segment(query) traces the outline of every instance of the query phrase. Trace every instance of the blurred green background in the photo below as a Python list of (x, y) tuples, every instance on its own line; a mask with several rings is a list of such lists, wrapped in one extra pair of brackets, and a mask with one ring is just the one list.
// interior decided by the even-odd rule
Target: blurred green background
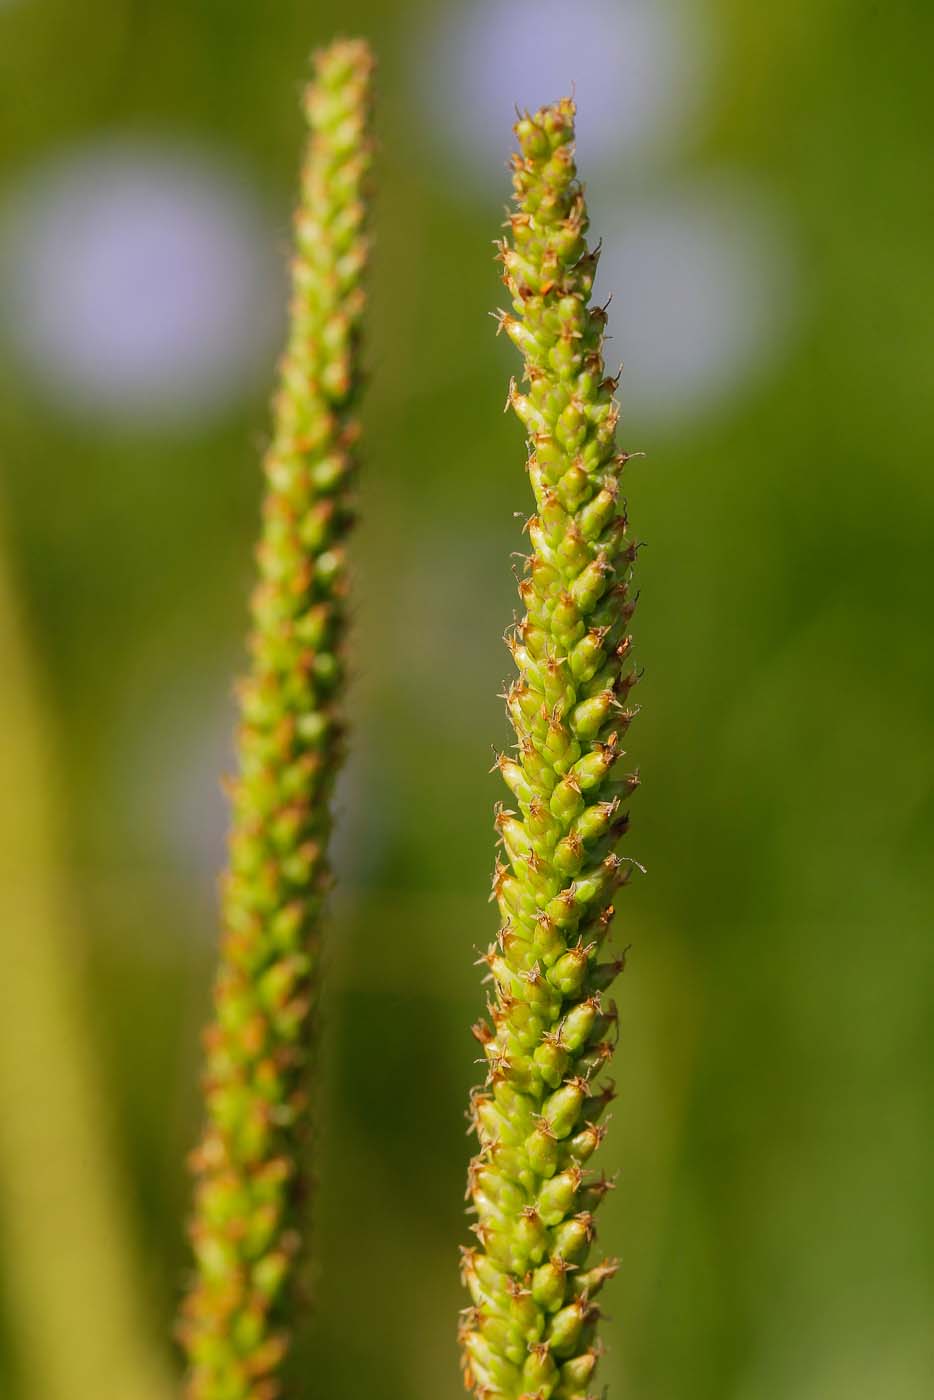
[[(302, 136), (297, 100), (309, 48), (339, 32), (365, 32), (380, 51), (380, 158), (362, 526), (356, 544), (354, 754), (343, 784), (327, 991), (314, 1313), (297, 1346), (295, 1393), (427, 1400), (460, 1393), (454, 1336), (466, 1158), (463, 1111), (477, 1068), (468, 1028), (482, 1000), (474, 950), (491, 938), (491, 750), (506, 734), (498, 690), (510, 664), (499, 640), (516, 604), (510, 559), (529, 500), (520, 427), (501, 412), (514, 355), (485, 313), (502, 301), (491, 251), (507, 196), (511, 101), (542, 103), (575, 82), (588, 187), (622, 377), (623, 446), (648, 453), (628, 468), (630, 515), (641, 538), (636, 644), (645, 673), (629, 747), (644, 776), (627, 847), (649, 871), (621, 899), (620, 940), (633, 946), (620, 994), (619, 1096), (603, 1165), (621, 1176), (603, 1211), (601, 1239), (624, 1263), (607, 1302), (605, 1383), (632, 1400), (921, 1400), (934, 1376), (934, 1057), (932, 653), (934, 193), (931, 177), (933, 9), (922, 1), (794, 0), (768, 7), (731, 0), (565, 0), (491, 0), (251, 5), (244, 0), (8, 0), (0, 6), (0, 496), (6, 545), (40, 681), (60, 803), (56, 877), (68, 886), (70, 960), (83, 978), (153, 1337), (165, 1347), (184, 1269), (185, 1155), (197, 1131), (198, 1028), (206, 1015), (225, 815), (217, 779), (228, 763), (269, 395), (281, 322), (289, 213)], [(14, 1300), (21, 1261), (3, 1249), (0, 1391), (29, 1400)], [(39, 1047), (37, 1113), (57, 1063)], [(3, 776), (8, 825), (23, 794)]]

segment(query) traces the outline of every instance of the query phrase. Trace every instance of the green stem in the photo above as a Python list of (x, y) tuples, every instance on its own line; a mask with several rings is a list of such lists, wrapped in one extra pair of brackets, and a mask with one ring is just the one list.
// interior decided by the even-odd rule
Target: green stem
[(139, 1281), (126, 1221), (127, 1203), (113, 1163), (106, 1107), (89, 1042), (88, 1013), (80, 973), (80, 945), (72, 903), (60, 875), (52, 769), (39, 694), (13, 592), (0, 555), (0, 760), (5, 795), (0, 804), (0, 917), (5, 953), (0, 989), (0, 1203), (12, 1317), (27, 1394), (47, 1400), (166, 1400), (169, 1380), (143, 1326)]
[(597, 1082), (614, 1048), (617, 1014), (605, 995), (623, 964), (602, 954), (613, 913), (611, 898), (630, 870), (613, 851), (629, 820), (623, 806), (639, 779), (621, 772), (623, 737), (634, 712), (626, 706), (632, 684), (629, 579), (635, 551), (618, 498), (618, 481), (627, 457), (616, 448), (616, 382), (606, 376), (602, 351), (606, 313), (589, 305), (597, 258), (584, 241), (589, 220), (574, 161), (574, 103), (567, 99), (520, 119), (515, 129), (521, 150), (513, 159), (515, 208), (501, 255), (513, 309), (500, 324), (523, 354), (527, 391), (510, 386), (510, 402), (526, 429), (536, 513), (527, 525), (532, 549), (519, 590), (525, 613), (508, 641), (518, 672), (506, 700), (516, 739), (515, 756), (500, 755), (498, 766), (519, 810), (498, 809), (496, 823), (507, 862), (497, 862), (493, 888), (503, 924), (485, 959), (492, 987), (490, 1018), (474, 1028), (489, 1063), (486, 1084), (472, 1095), (471, 1117), (481, 1147), (469, 1170), (469, 1192), (479, 1246), (463, 1251), (463, 1277), (473, 1300), (460, 1326), (467, 1385), (486, 1400), (587, 1400), (598, 1357), (595, 1295), (616, 1269), (616, 1260), (590, 1262), (595, 1210), (610, 1184), (590, 1171), (590, 1160), (605, 1131), (600, 1119), (614, 1094)]
[(372, 57), (364, 42), (342, 41), (317, 54), (305, 104), (310, 136), (295, 227), (290, 332), (274, 406), (274, 434), (265, 462), (266, 490), (258, 558), (260, 580), (252, 602), (251, 670), (240, 691), (239, 773), (231, 788), (232, 826), (223, 901), (224, 933), (214, 995), (215, 1016), (206, 1036), (205, 1131), (192, 1162), (197, 1184), (191, 1234), (197, 1274), (184, 1306), (180, 1331), (189, 1361), (188, 1394), (198, 1400), (264, 1400), (277, 1394), (288, 1344), (302, 1219), (300, 1207), (303, 1146), (308, 1121), (309, 1066), (319, 966), (321, 909), (327, 892), (332, 789), (344, 746), (339, 708), (343, 690), (347, 576), (344, 541), (353, 518), (359, 344), (367, 247), (364, 228), (371, 157), (369, 114)]

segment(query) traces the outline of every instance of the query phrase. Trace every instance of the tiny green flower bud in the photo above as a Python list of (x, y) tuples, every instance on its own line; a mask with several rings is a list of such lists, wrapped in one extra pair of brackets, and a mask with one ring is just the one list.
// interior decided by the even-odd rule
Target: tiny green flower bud
[(559, 1045), (554, 1037), (548, 1037), (534, 1051), (534, 1062), (543, 1081), (552, 1088), (558, 1088), (570, 1061), (569, 1053)]
[(568, 1082), (548, 1097), (543, 1106), (543, 1117), (553, 1135), (559, 1139), (567, 1137), (575, 1126), (583, 1103), (586, 1097), (584, 1089), (577, 1082)]
[(540, 1124), (526, 1140), (525, 1147), (531, 1169), (539, 1177), (546, 1178), (553, 1174), (558, 1162), (558, 1147), (556, 1137), (547, 1124)]
[(548, 1238), (545, 1225), (540, 1215), (534, 1207), (526, 1207), (519, 1212), (514, 1235), (515, 1242), (522, 1256), (537, 1265), (545, 1254)]
[(593, 1236), (593, 1227), (592, 1218), (586, 1211), (566, 1220), (553, 1232), (554, 1247), (555, 1255), (571, 1264), (577, 1264), (586, 1257), (586, 1253)]
[(576, 706), (570, 716), (571, 727), (576, 736), (580, 738), (591, 739), (597, 736), (604, 727), (616, 704), (615, 697), (611, 691), (604, 691), (586, 699)]
[(597, 745), (574, 764), (571, 772), (584, 792), (588, 793), (602, 783), (618, 756), (615, 750), (606, 745)]
[(569, 591), (575, 603), (584, 615), (592, 612), (610, 584), (610, 570), (605, 561), (600, 557), (592, 560), (574, 579), (570, 586)]
[(533, 945), (540, 958), (543, 965), (547, 968), (551, 967), (557, 959), (565, 951), (566, 943), (560, 931), (547, 913), (543, 911), (536, 919), (533, 937)]
[(506, 1354), (510, 1360), (519, 1363), (527, 1351), (528, 1345), (540, 1340), (544, 1327), (541, 1309), (536, 1305), (529, 1288), (513, 1283), (508, 1289), (511, 1338)]
[(597, 540), (616, 515), (616, 494), (604, 486), (580, 512), (580, 528), (585, 538), (589, 541)]
[(547, 1313), (556, 1312), (564, 1303), (567, 1292), (567, 1271), (561, 1263), (549, 1259), (534, 1272), (532, 1282), (532, 1295), (536, 1303)]
[(530, 836), (536, 843), (536, 850), (543, 854), (553, 846), (561, 827), (552, 816), (547, 805), (540, 796), (535, 796), (529, 804), (525, 825)]
[(588, 958), (585, 950), (576, 947), (571, 949), (560, 958), (548, 972), (548, 979), (554, 987), (561, 992), (564, 997), (574, 997), (581, 991), (587, 979), (588, 967)]
[(552, 1393), (558, 1377), (558, 1367), (547, 1344), (535, 1344), (529, 1350), (529, 1354), (522, 1371), (522, 1381), (526, 1392), (530, 1395), (538, 1393), (548, 1395)]
[(527, 115), (518, 121), (514, 129), (524, 155), (528, 158), (540, 160), (546, 158), (550, 155), (550, 144), (544, 129)]
[(546, 1225), (552, 1226), (557, 1224), (574, 1209), (581, 1182), (581, 1174), (579, 1169), (569, 1169), (557, 1174), (544, 1183), (539, 1193), (536, 1205), (539, 1214)]
[(560, 1043), (571, 1053), (578, 1052), (588, 1043), (598, 1017), (597, 1006), (592, 998), (573, 1006), (564, 1019), (558, 1032)]
[(578, 682), (585, 684), (595, 676), (606, 661), (606, 654), (603, 644), (603, 633), (598, 629), (591, 629), (573, 648), (569, 657), (569, 667)]
[(584, 810), (585, 804), (580, 784), (574, 772), (565, 774), (553, 789), (549, 801), (550, 810), (566, 826)]
[(575, 1273), (573, 1289), (576, 1294), (590, 1298), (594, 1296), (603, 1288), (604, 1284), (618, 1272), (619, 1266), (619, 1261), (615, 1259), (606, 1259), (587, 1271)]
[(548, 1332), (548, 1341), (553, 1355), (558, 1358), (568, 1358), (574, 1355), (579, 1345), (585, 1321), (584, 1311), (577, 1302), (573, 1302), (558, 1312), (552, 1319)]
[(618, 801), (596, 803), (585, 810), (573, 825), (572, 830), (586, 844), (591, 845), (605, 836), (618, 811)]
[(522, 1363), (524, 1349), (515, 1337), (513, 1328), (508, 1320), (494, 1315), (484, 1315), (480, 1326), (483, 1335), (493, 1350), (498, 1352), (515, 1364)]
[(596, 1367), (598, 1358), (595, 1350), (591, 1349), (563, 1362), (560, 1369), (562, 1387), (568, 1396), (585, 1394)]
[(582, 1163), (586, 1162), (601, 1143), (603, 1134), (602, 1129), (593, 1123), (587, 1123), (583, 1129), (571, 1138), (568, 1145), (571, 1157), (577, 1162)]
[(499, 770), (510, 789), (520, 802), (529, 803), (536, 797), (537, 789), (530, 785), (520, 764), (502, 754), (497, 761)]
[(572, 830), (562, 841), (558, 842), (554, 852), (553, 859), (555, 866), (562, 876), (569, 877), (577, 874), (583, 864), (585, 852), (583, 843), (578, 835)]

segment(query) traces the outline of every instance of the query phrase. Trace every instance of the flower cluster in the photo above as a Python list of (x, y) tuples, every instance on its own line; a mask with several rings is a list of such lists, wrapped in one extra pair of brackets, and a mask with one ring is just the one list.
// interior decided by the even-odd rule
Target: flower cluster
[(612, 1090), (598, 1081), (616, 1042), (616, 1008), (605, 996), (623, 963), (604, 954), (614, 894), (631, 869), (614, 851), (629, 822), (625, 805), (639, 778), (624, 771), (622, 739), (633, 716), (629, 578), (636, 550), (619, 497), (619, 478), (627, 457), (617, 449), (616, 381), (606, 374), (602, 353), (606, 312), (590, 302), (598, 253), (586, 244), (587, 212), (574, 161), (574, 103), (564, 100), (516, 123), (520, 151), (513, 157), (514, 212), (500, 254), (513, 308), (499, 323), (524, 356), (526, 384), (510, 386), (510, 403), (526, 429), (536, 512), (527, 525), (532, 547), (519, 588), (524, 614), (507, 640), (518, 671), (505, 697), (517, 744), (497, 762), (517, 809), (498, 807), (496, 823), (505, 859), (496, 863), (493, 889), (502, 925), (484, 960), (493, 986), (488, 1018), (474, 1027), (488, 1066), (487, 1083), (473, 1094), (470, 1114), (481, 1148), (470, 1164), (468, 1189), (478, 1246), (463, 1251), (463, 1276), (472, 1299), (460, 1325), (466, 1383), (484, 1400), (587, 1400), (598, 1357), (595, 1296), (617, 1267), (614, 1259), (590, 1262), (595, 1209), (611, 1183), (589, 1169), (602, 1138)]
[(206, 1127), (193, 1159), (196, 1188), (191, 1234), (197, 1273), (179, 1327), (189, 1363), (188, 1394), (195, 1400), (265, 1400), (281, 1393), (278, 1377), (287, 1350), (289, 1313), (300, 1234), (301, 1163), (307, 1118), (322, 905), (327, 893), (332, 790), (343, 747), (340, 711), (347, 588), (345, 541), (354, 514), (360, 328), (364, 305), (367, 189), (372, 157), (369, 129), (371, 55), (365, 43), (342, 41), (319, 53), (305, 101), (310, 137), (296, 222), (289, 338), (274, 406), (274, 432), (266, 458), (262, 534), (258, 552), (259, 582), (252, 601), (251, 667), (239, 695), (238, 773), (231, 785), (232, 825), (223, 900), (224, 933), (214, 995), (214, 1019), (206, 1034)]

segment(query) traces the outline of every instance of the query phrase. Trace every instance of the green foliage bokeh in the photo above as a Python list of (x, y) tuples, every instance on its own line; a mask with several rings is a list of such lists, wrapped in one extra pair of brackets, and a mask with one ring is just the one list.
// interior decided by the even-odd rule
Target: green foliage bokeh
[[(624, 1264), (606, 1299), (610, 1393), (652, 1400), (921, 1400), (934, 1271), (932, 1107), (932, 591), (934, 219), (929, 68), (934, 16), (924, 5), (790, 1), (774, 9), (713, 0), (704, 13), (718, 40), (712, 101), (681, 162), (686, 172), (736, 165), (764, 175), (791, 212), (805, 298), (787, 350), (766, 376), (699, 421), (645, 422), (622, 380), (623, 446), (649, 454), (628, 468), (629, 515), (643, 540), (636, 638), (645, 677), (629, 749), (644, 774), (627, 847), (649, 871), (621, 896), (621, 939), (634, 945), (623, 981), (615, 1111), (603, 1163), (622, 1174), (602, 1213), (602, 1237)], [(276, 216), (285, 249), (302, 133), (297, 96), (309, 49), (338, 31), (366, 31), (380, 53), (382, 126), (362, 528), (356, 541), (355, 752), (346, 788), (329, 956), (314, 1316), (294, 1363), (322, 1394), (423, 1397), (459, 1393), (454, 1338), (466, 1144), (462, 1109), (477, 1072), (468, 1027), (481, 1005), (475, 951), (491, 937), (492, 749), (506, 737), (499, 691), (510, 661), (499, 640), (515, 606), (509, 552), (523, 546), (514, 512), (528, 510), (521, 432), (501, 411), (513, 357), (485, 313), (501, 300), (491, 253), (508, 187), (473, 194), (430, 151), (412, 85), (411, 43), (427, 5), (107, 1), (19, 3), (2, 12), (3, 187), (63, 145), (122, 129), (193, 138), (235, 159)], [(67, 858), (85, 937), (95, 1025), (129, 1179), (152, 1316), (166, 1337), (184, 1269), (185, 1155), (197, 1132), (196, 1068), (217, 924), (211, 870), (166, 833), (157, 769), (194, 760), (211, 808), (245, 624), (268, 384), (209, 427), (164, 439), (60, 419), (10, 362), (0, 377), (0, 465), (8, 524), (45, 680), (67, 793)], [(11, 1338), (0, 1354), (0, 1389), (15, 1396)], [(15, 1290), (16, 1259), (4, 1259), (3, 1291)], [(626, 318), (624, 288), (609, 315)]]

